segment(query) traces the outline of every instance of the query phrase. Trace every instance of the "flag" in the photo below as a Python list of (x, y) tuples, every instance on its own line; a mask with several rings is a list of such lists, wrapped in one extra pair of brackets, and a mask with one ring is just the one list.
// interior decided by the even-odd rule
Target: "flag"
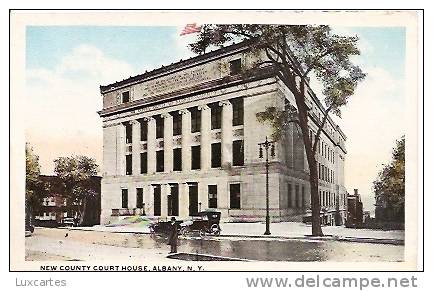
[(197, 26), (196, 22), (191, 24), (187, 24), (181, 32), (180, 35), (181, 36), (188, 34), (200, 32), (201, 28), (201, 26)]

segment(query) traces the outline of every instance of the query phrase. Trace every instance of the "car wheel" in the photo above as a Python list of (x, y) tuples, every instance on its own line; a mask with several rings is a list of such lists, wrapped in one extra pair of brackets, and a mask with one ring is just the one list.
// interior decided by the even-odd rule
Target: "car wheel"
[(212, 234), (217, 236), (220, 235), (220, 228), (217, 224), (213, 224), (211, 227), (211, 229), (210, 229)]
[(186, 236), (187, 235), (189, 231), (188, 227), (182, 227), (180, 231), (180, 233), (182, 236)]

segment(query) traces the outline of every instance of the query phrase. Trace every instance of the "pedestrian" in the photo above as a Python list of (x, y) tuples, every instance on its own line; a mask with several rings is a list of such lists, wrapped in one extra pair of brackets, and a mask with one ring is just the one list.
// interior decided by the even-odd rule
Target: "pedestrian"
[(169, 239), (168, 243), (171, 247), (171, 249), (170, 253), (177, 253), (177, 248), (178, 232), (177, 228), (176, 221), (175, 217), (172, 217), (171, 220), (170, 231), (169, 235)]

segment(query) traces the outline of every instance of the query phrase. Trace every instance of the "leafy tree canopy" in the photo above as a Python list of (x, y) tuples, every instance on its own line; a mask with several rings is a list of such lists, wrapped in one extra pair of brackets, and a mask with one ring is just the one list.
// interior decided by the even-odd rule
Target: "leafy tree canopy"
[(40, 172), (39, 157), (34, 153), (33, 149), (29, 143), (26, 143), (25, 147), (26, 161), (26, 186), (25, 199), (27, 207), (26, 206), (26, 211), (37, 212), (41, 204), (41, 202), (44, 197), (48, 192), (49, 184), (41, 180), (40, 176)]
[[(273, 128), (273, 139), (277, 140), (283, 136), (284, 131), (289, 123), (294, 123), (299, 126), (305, 149), (309, 168), (311, 197), (312, 219), (312, 234), (316, 236), (324, 235), (321, 230), (317, 164), (315, 155), (319, 141), (319, 138), (330, 113), (341, 116), (340, 108), (347, 104), (349, 97), (354, 94), (357, 84), (366, 77), (361, 69), (351, 61), (351, 57), (360, 54), (357, 44), (358, 37), (342, 36), (334, 34), (329, 26), (323, 25), (245, 25), (203, 25), (197, 41), (189, 46), (192, 51), (199, 54), (203, 53), (210, 47), (221, 47), (231, 42), (238, 42), (245, 41), (253, 55), (258, 56), (257, 62), (250, 71), (269, 66), (275, 69), (278, 76), (293, 94), (296, 104), (288, 106), (283, 110), (268, 106), (265, 111), (257, 113), (258, 120), (262, 122), (270, 122)], [(315, 136), (310, 136), (310, 113), (311, 107), (306, 99), (309, 80), (312, 74), (322, 85), (323, 102), (326, 107), (322, 116), (314, 118), (318, 124)], [(244, 74), (248, 76), (248, 68)]]
[[(251, 47), (253, 51), (264, 50), (269, 59), (267, 62), (276, 66), (287, 80), (292, 80), (294, 76), (304, 79), (312, 72), (323, 85), (324, 102), (333, 114), (340, 116), (340, 107), (347, 104), (347, 98), (353, 94), (357, 85), (366, 76), (359, 67), (350, 61), (351, 56), (359, 55), (360, 51), (357, 47), (358, 37), (337, 35), (332, 33), (331, 28), (325, 25), (208, 25), (203, 25), (202, 30), (196, 42), (188, 46), (195, 53), (204, 53), (206, 49), (213, 46), (220, 47), (232, 42), (237, 42), (247, 40), (251, 40)], [(297, 86), (292, 82), (292, 87)]]
[(401, 139), (397, 140), (395, 148), (393, 150), (392, 157), (392, 161), (381, 170), (376, 181), (373, 182), (376, 199), (387, 203), (387, 205), (397, 208), (404, 207), (405, 199), (405, 139), (404, 135)]
[(28, 199), (34, 194), (36, 189), (39, 182), (40, 168), (39, 161), (39, 157), (34, 153), (33, 148), (29, 145), (31, 144), (26, 143), (25, 147), (26, 161), (26, 198)]
[(94, 159), (84, 156), (74, 156), (70, 157), (60, 157), (54, 160), (55, 165), (54, 172), (62, 181), (64, 185), (65, 195), (69, 197), (72, 200), (77, 202), (82, 199), (87, 195), (94, 195), (91, 185), (91, 177), (97, 175), (98, 167)]

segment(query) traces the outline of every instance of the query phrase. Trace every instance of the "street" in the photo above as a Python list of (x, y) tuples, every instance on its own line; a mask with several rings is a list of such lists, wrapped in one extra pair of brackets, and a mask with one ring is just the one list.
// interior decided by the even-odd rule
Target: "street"
[[(203, 239), (193, 237), (180, 239), (178, 251), (183, 253), (204, 254), (250, 260), (269, 261), (323, 261), (346, 262), (383, 262), (388, 261), (395, 262), (404, 260), (404, 245), (337, 241), (333, 240), (283, 239), (262, 239), (218, 237), (207, 237)], [(36, 228), (32, 236), (26, 238), (26, 260), (61, 260), (66, 261), (70, 260), (91, 261), (116, 260), (158, 260), (162, 262), (172, 262), (173, 259), (166, 258), (169, 248), (164, 237), (147, 234), (115, 233), (93, 231), (41, 228)]]

